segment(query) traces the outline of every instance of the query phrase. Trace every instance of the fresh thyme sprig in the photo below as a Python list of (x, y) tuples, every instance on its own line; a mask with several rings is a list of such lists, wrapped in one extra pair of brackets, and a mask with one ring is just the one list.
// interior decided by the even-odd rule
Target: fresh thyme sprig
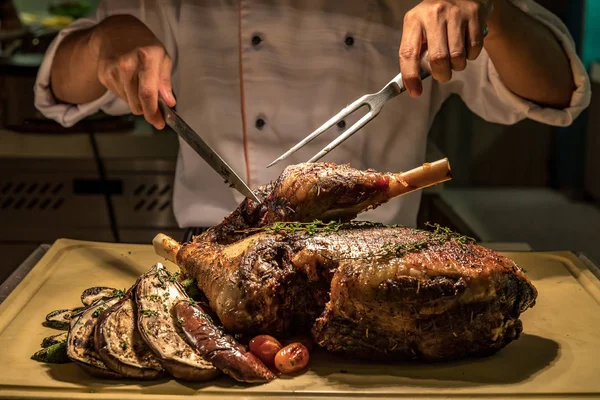
[(95, 318), (100, 316), (106, 309), (106, 308), (101, 306), (97, 309), (96, 309), (92, 315)]
[(477, 241), (473, 238), (453, 231), (449, 228), (440, 226), (439, 224), (432, 224), (428, 222), (426, 226), (433, 229), (433, 234), (434, 238), (444, 242), (453, 239), (464, 247), (470, 243), (474, 243)]
[(293, 233), (301, 231), (305, 232), (311, 236), (317, 233), (331, 233), (336, 232), (346, 224), (336, 221), (324, 222), (319, 220), (315, 220), (311, 222), (276, 222), (268, 226), (235, 231), (238, 233), (250, 233), (263, 232), (275, 234), (284, 233)]
[[(465, 235), (460, 234), (438, 224), (425, 223), (430, 230), (424, 234), (427, 235), (421, 240), (411, 243), (402, 243), (388, 242), (383, 244), (377, 252), (368, 252), (368, 258), (401, 257), (409, 253), (423, 250), (433, 245), (441, 245), (451, 240), (457, 242), (463, 249), (467, 250), (467, 244), (475, 243), (475, 239)], [(238, 233), (250, 233), (264, 232), (274, 234), (279, 234), (301, 232), (305, 232), (310, 236), (320, 233), (333, 233), (339, 231), (340, 229), (357, 228), (368, 226), (384, 228), (398, 228), (404, 226), (398, 225), (386, 226), (379, 224), (360, 222), (354, 221), (345, 223), (333, 221), (325, 223), (325, 222), (318, 220), (311, 222), (276, 222), (268, 226), (235, 231)], [(337, 259), (350, 259), (354, 257), (334, 257)]]
[[(432, 230), (426, 233), (426, 238), (410, 243), (404, 243), (388, 242), (384, 243), (378, 251), (372, 251), (367, 254), (367, 257), (358, 257), (362, 259), (369, 258), (379, 258), (402, 257), (409, 253), (423, 250), (431, 246), (438, 245), (442, 245), (451, 240), (455, 241), (465, 250), (469, 249), (466, 244), (475, 243), (475, 239), (465, 235), (460, 234), (438, 224), (433, 224), (427, 223), (426, 226)], [(349, 259), (342, 256), (340, 259)], [(401, 227), (395, 225), (391, 228)]]
[(160, 314), (160, 313), (154, 310), (147, 309), (143, 309), (142, 311), (141, 309), (141, 314), (143, 314), (145, 316), (159, 316)]

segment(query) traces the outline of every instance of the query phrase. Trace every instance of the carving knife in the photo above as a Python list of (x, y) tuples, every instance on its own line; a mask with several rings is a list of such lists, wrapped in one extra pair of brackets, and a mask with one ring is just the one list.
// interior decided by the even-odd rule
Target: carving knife
[(230, 187), (234, 188), (244, 196), (260, 203), (260, 199), (255, 194), (247, 185), (223, 159), (174, 111), (159, 97), (158, 105), (168, 126), (169, 126), (180, 136), (221, 176)]

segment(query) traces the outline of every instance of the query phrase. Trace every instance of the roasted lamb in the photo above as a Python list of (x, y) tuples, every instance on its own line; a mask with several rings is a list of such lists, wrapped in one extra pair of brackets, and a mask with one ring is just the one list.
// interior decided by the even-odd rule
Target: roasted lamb
[(395, 360), (413, 359), (440, 360), (491, 354), (517, 338), (522, 330), (520, 314), (534, 305), (537, 292), (522, 270), (511, 260), (476, 244), (470, 239), (438, 226), (428, 231), (352, 221), (360, 212), (379, 206), (395, 196), (441, 181), (450, 175), (447, 160), (401, 174), (362, 171), (329, 163), (303, 164), (288, 167), (277, 181), (261, 189), (263, 201), (259, 204), (247, 199), (220, 224), (182, 245), (161, 234), (153, 240), (157, 252), (177, 264), (185, 276), (194, 277), (224, 326), (231, 333), (257, 334), (264, 333), (282, 337), (310, 331), (318, 344), (328, 350), (374, 359)]

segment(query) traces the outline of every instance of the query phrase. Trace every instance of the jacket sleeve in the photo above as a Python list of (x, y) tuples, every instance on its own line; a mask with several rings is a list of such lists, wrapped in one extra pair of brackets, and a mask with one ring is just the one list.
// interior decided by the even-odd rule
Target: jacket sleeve
[(48, 48), (43, 61), (39, 69), (34, 87), (34, 103), (36, 108), (46, 117), (54, 120), (66, 127), (72, 126), (81, 120), (100, 111), (110, 115), (122, 115), (131, 113), (127, 103), (109, 91), (96, 100), (82, 104), (67, 104), (59, 102), (53, 95), (50, 85), (50, 71), (58, 47), (68, 35), (79, 30), (91, 28), (103, 19), (110, 15), (121, 14), (130, 14), (142, 20), (155, 34), (162, 42), (173, 59), (176, 53), (175, 39), (171, 29), (171, 17), (176, 14), (174, 9), (174, 2), (157, 0), (102, 0), (98, 6), (96, 14), (92, 17), (79, 19), (61, 31)]
[(489, 122), (505, 124), (513, 124), (524, 119), (530, 119), (552, 126), (569, 126), (590, 103), (591, 97), (591, 88), (589, 78), (584, 66), (577, 54), (574, 42), (566, 27), (558, 17), (533, 1), (529, 0), (509, 0), (517, 7), (549, 28), (557, 37), (569, 59), (575, 85), (569, 106), (563, 109), (544, 107), (519, 96), (505, 86), (484, 48), (479, 58), (471, 63), (464, 71), (455, 73), (453, 79), (446, 84), (439, 85), (433, 90), (439, 90), (437, 98), (442, 100), (451, 94), (458, 94), (473, 112)]

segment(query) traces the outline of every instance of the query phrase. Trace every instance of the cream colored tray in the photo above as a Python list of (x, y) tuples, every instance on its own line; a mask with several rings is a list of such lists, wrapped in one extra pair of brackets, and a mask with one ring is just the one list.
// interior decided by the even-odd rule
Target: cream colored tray
[[(315, 351), (308, 373), (292, 379), (279, 379), (262, 386), (241, 385), (226, 377), (204, 384), (193, 384), (166, 379), (156, 382), (108, 381), (91, 378), (73, 364), (49, 365), (30, 360), (30, 356), (38, 350), (42, 339), (54, 331), (40, 325), (46, 313), (55, 309), (78, 306), (80, 292), (89, 286), (103, 285), (125, 288), (160, 259), (153, 252), (151, 246), (95, 243), (59, 239), (0, 307), (0, 397), (10, 398), (111, 399), (165, 399), (195, 396), (202, 399), (223, 398), (363, 398), (478, 399), (542, 399), (600, 398), (600, 281), (570, 252), (546, 253), (505, 253), (526, 270), (539, 291), (538, 304), (523, 315), (524, 331), (523, 336), (492, 357), (433, 365), (410, 363), (387, 365), (354, 361)], [(167, 264), (173, 271), (177, 267)]]

